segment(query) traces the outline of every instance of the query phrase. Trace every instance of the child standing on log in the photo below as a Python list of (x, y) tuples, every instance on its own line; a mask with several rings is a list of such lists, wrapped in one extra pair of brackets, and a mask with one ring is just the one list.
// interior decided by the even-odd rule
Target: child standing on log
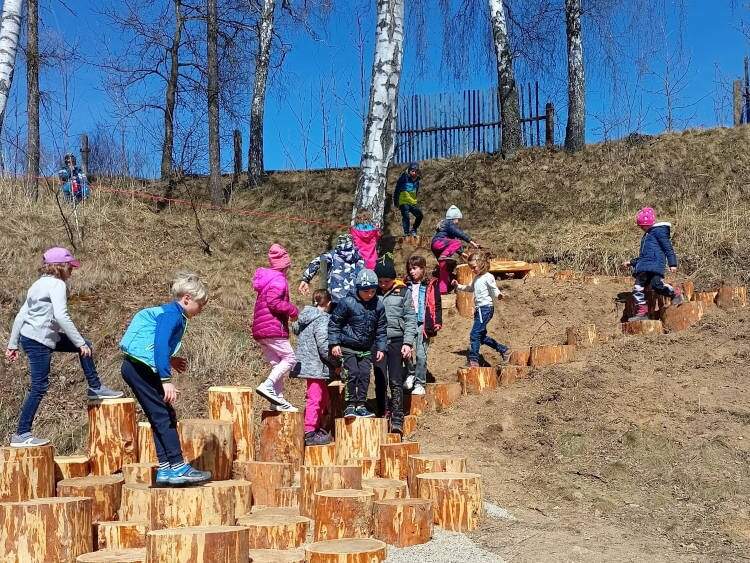
[(356, 276), (365, 267), (364, 262), (358, 250), (354, 244), (351, 234), (347, 233), (338, 236), (335, 248), (313, 259), (303, 274), (298, 290), (303, 295), (309, 295), (310, 291), (309, 283), (318, 272), (322, 261), (327, 264), (327, 288), (331, 295), (334, 303), (336, 303), (347, 295), (354, 292)]
[(130, 387), (151, 425), (159, 466), (156, 476), (156, 484), (172, 486), (201, 483), (211, 480), (211, 472), (197, 470), (185, 462), (177, 430), (177, 421), (174, 406), (179, 392), (171, 381), (173, 370), (179, 373), (184, 372), (188, 367), (186, 359), (176, 356), (187, 328), (188, 320), (200, 314), (208, 300), (207, 289), (196, 274), (187, 272), (177, 273), (170, 290), (174, 301), (160, 306), (143, 309), (134, 316), (119, 345), (124, 355), (121, 371), (123, 379)]
[(426, 277), (426, 259), (420, 255), (411, 255), (406, 262), (407, 275), (404, 281), (410, 288), (417, 319), (417, 334), (414, 358), (407, 363), (407, 376), (404, 383), (404, 389), (415, 395), (424, 395), (427, 371), (427, 356), (430, 342), (430, 338), (434, 337), (442, 327), (442, 304), (438, 281), (435, 276)]
[(34, 437), (31, 432), (34, 418), (39, 406), (49, 387), (50, 362), (54, 352), (78, 353), (81, 367), (88, 382), (88, 399), (93, 400), (122, 397), (123, 393), (102, 385), (93, 360), (91, 342), (83, 338), (74, 324), (67, 309), (67, 282), (75, 268), (80, 268), (80, 263), (66, 248), (56, 247), (44, 252), (42, 265), (39, 270), (40, 276), (29, 288), (24, 302), (14, 321), (5, 355), (8, 362), (16, 362), (19, 356), (19, 344), (27, 354), (30, 372), (31, 386), (22, 407), (16, 432), (11, 439), (11, 447), (28, 447), (48, 444), (49, 440)]
[(457, 226), (463, 216), (459, 208), (455, 206), (450, 206), (446, 213), (445, 218), (438, 223), (431, 245), (432, 252), (438, 261), (439, 277), (439, 286), (441, 294), (445, 294), (449, 292), (451, 284), (451, 266), (455, 266), (458, 257), (463, 251), (463, 244), (467, 243), (475, 248), (479, 248), (478, 244), (466, 233)]
[(373, 270), (365, 269), (358, 274), (355, 284), (356, 292), (346, 296), (337, 303), (329, 321), (328, 336), (332, 357), (343, 359), (343, 378), (345, 382), (345, 399), (346, 405), (344, 416), (347, 418), (375, 416), (365, 407), (372, 365), (372, 354), (374, 349), (376, 362), (382, 362), (387, 346), (387, 323), (384, 305), (376, 295), (379, 280)]
[(497, 351), (501, 355), (504, 362), (509, 360), (510, 350), (504, 345), (496, 341), (487, 334), (487, 327), (494, 314), (494, 299), (501, 299), (501, 293), (496, 283), (494, 275), (488, 271), (489, 265), (489, 259), (485, 253), (473, 252), (469, 257), (468, 264), (471, 268), (475, 276), (471, 284), (465, 285), (459, 284), (455, 279), (452, 283), (457, 291), (469, 292), (474, 294), (474, 302), (475, 308), (474, 319), (469, 339), (470, 341), (468, 357), (469, 367), (479, 367), (479, 351), (481, 345), (486, 345)]
[(645, 232), (641, 240), (639, 256), (628, 262), (624, 262), (623, 266), (632, 268), (635, 280), (633, 290), (633, 296), (637, 307), (635, 316), (631, 317), (628, 321), (635, 321), (648, 320), (648, 306), (645, 295), (645, 289), (650, 286), (655, 293), (672, 298), (672, 305), (678, 306), (685, 302), (680, 289), (664, 283), (665, 261), (671, 272), (676, 272), (678, 263), (677, 258), (670, 239), (671, 224), (667, 222), (656, 222), (656, 217), (654, 209), (647, 207), (641, 209), (636, 216), (636, 225)]
[(327, 384), (330, 376), (328, 333), (329, 312), (331, 305), (331, 297), (328, 291), (320, 289), (313, 292), (313, 306), (305, 306), (298, 318), (292, 325), (292, 331), (298, 336), (295, 354), (298, 360), (295, 370), (299, 378), (307, 380), (304, 432), (305, 446), (329, 444), (332, 440), (331, 435), (322, 428), (323, 415), (328, 409), (329, 397)]
[(357, 249), (364, 262), (364, 266), (370, 269), (374, 268), (378, 259), (377, 246), (382, 234), (380, 228), (372, 221), (372, 214), (369, 210), (363, 209), (358, 211), (353, 224), (350, 228), (350, 233)]
[(288, 322), (297, 318), (299, 309), (290, 302), (289, 289), (286, 275), (291, 265), (291, 261), (288, 253), (280, 244), (273, 244), (268, 251), (269, 268), (259, 267), (254, 274), (253, 287), (257, 293), (254, 311), (252, 333), (253, 337), (260, 346), (265, 358), (271, 365), (272, 369), (267, 378), (256, 388), (256, 393), (271, 402), (271, 410), (298, 412), (296, 408), (283, 397), (283, 390), (286, 377), (297, 362), (289, 340)]

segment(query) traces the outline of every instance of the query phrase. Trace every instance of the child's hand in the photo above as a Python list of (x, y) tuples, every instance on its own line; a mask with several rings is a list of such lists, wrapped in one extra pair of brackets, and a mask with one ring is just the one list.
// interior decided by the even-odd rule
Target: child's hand
[(378, 363), (382, 362), (385, 356), (385, 354), (381, 351), (377, 351), (376, 354), (375, 359), (376, 357), (376, 363)]
[(669, 267), (670, 272), (674, 273), (675, 272), (677, 271), (677, 267), (676, 266), (673, 266)]
[(301, 281), (299, 286), (298, 289), (299, 293), (300, 293), (305, 296), (309, 295), (309, 285), (306, 281)]
[(341, 347), (339, 346), (335, 346), (331, 348), (331, 355), (336, 358), (340, 358), (342, 355)]
[(188, 363), (186, 359), (182, 357), (172, 357), (170, 360), (170, 364), (173, 369), (179, 373), (182, 373), (186, 371), (188, 367)]
[(92, 353), (91, 348), (87, 345), (85, 344), (79, 348), (79, 352), (81, 357), (91, 357)]
[(171, 383), (163, 383), (164, 395), (164, 399), (166, 403), (170, 405), (176, 402), (178, 394), (177, 388)]
[(7, 348), (5, 354), (6, 359), (9, 363), (13, 363), (17, 361), (19, 356), (19, 352), (18, 349), (13, 349)]
[(409, 345), (404, 344), (401, 348), (401, 354), (402, 358), (407, 359), (409, 359), (412, 355), (412, 347)]

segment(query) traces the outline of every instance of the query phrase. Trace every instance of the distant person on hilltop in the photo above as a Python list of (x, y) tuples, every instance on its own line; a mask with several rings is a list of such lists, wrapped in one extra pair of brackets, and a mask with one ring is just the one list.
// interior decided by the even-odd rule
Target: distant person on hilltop
[(672, 298), (672, 305), (678, 306), (685, 302), (680, 290), (664, 283), (665, 261), (669, 266), (670, 272), (676, 272), (678, 263), (670, 238), (671, 224), (667, 222), (656, 222), (656, 217), (654, 209), (645, 206), (636, 214), (636, 225), (645, 232), (641, 240), (639, 256), (628, 262), (624, 262), (623, 266), (632, 268), (635, 281), (633, 291), (633, 296), (637, 306), (636, 315), (628, 320), (633, 321), (648, 320), (648, 306), (645, 295), (645, 289), (650, 286), (656, 293)]
[[(420, 225), (423, 219), (423, 214), (418, 205), (418, 193), (420, 186), (421, 175), (418, 162), (411, 162), (405, 172), (401, 174), (396, 184), (393, 196), (393, 203), (395, 207), (398, 207), (401, 213), (404, 236), (416, 236)], [(414, 215), (414, 225), (410, 224), (410, 215)]]
[(303, 295), (310, 295), (310, 282), (320, 269), (321, 262), (325, 262), (327, 266), (327, 288), (331, 295), (333, 302), (337, 303), (348, 295), (354, 293), (356, 277), (361, 270), (365, 269), (364, 261), (353, 241), (351, 234), (347, 233), (338, 236), (336, 244), (333, 250), (324, 253), (312, 260), (303, 274), (298, 290)]
[(90, 194), (87, 178), (80, 167), (76, 165), (76, 159), (73, 154), (69, 153), (65, 155), (63, 162), (63, 167), (59, 170), (58, 175), (59, 179), (63, 182), (62, 191), (65, 200), (72, 203), (79, 203), (88, 198)]
[(445, 219), (441, 220), (436, 227), (436, 232), (431, 243), (432, 252), (438, 261), (439, 285), (441, 294), (449, 293), (451, 286), (451, 266), (455, 267), (458, 256), (463, 252), (463, 244), (467, 243), (475, 248), (479, 248), (478, 244), (466, 233), (458, 227), (458, 223), (463, 217), (459, 208), (455, 206), (450, 206), (446, 213)]

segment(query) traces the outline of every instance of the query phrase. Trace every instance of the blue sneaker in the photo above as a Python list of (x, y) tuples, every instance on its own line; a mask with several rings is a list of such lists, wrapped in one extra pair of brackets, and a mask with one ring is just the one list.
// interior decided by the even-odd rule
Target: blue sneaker
[(121, 398), (124, 394), (123, 392), (114, 390), (109, 388), (102, 384), (99, 388), (95, 389), (89, 387), (87, 394), (87, 398), (92, 401), (96, 401), (100, 400), (109, 399)]
[(207, 471), (203, 471), (195, 469), (189, 464), (184, 464), (186, 465), (178, 469), (171, 469), (172, 473), (169, 479), (169, 484), (175, 486), (204, 483), (211, 480), (211, 473)]
[(356, 418), (356, 409), (354, 405), (350, 404), (345, 408), (344, 413), (344, 418)]
[(15, 434), (11, 437), (10, 446), (16, 448), (29, 447), (33, 447), (42, 446), (50, 443), (50, 441), (46, 439), (42, 439), (34, 437), (30, 432), (22, 434)]
[(363, 405), (358, 405), (360, 406), (357, 406), (354, 412), (355, 417), (367, 418), (374, 417), (376, 416), (371, 412)]
[(172, 469), (168, 467), (169, 468), (163, 469), (158, 469), (156, 474), (155, 483), (158, 486), (168, 486), (170, 483), (169, 479), (173, 476)]

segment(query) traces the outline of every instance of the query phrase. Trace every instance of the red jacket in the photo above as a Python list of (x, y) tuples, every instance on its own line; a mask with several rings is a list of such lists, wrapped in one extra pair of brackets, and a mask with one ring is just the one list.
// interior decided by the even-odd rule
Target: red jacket
[(290, 302), (288, 283), (284, 272), (262, 267), (256, 270), (253, 282), (253, 287), (258, 293), (255, 304), (253, 318), (252, 335), (255, 340), (271, 338), (289, 338), (288, 322), (290, 317), (298, 316), (298, 308)]

